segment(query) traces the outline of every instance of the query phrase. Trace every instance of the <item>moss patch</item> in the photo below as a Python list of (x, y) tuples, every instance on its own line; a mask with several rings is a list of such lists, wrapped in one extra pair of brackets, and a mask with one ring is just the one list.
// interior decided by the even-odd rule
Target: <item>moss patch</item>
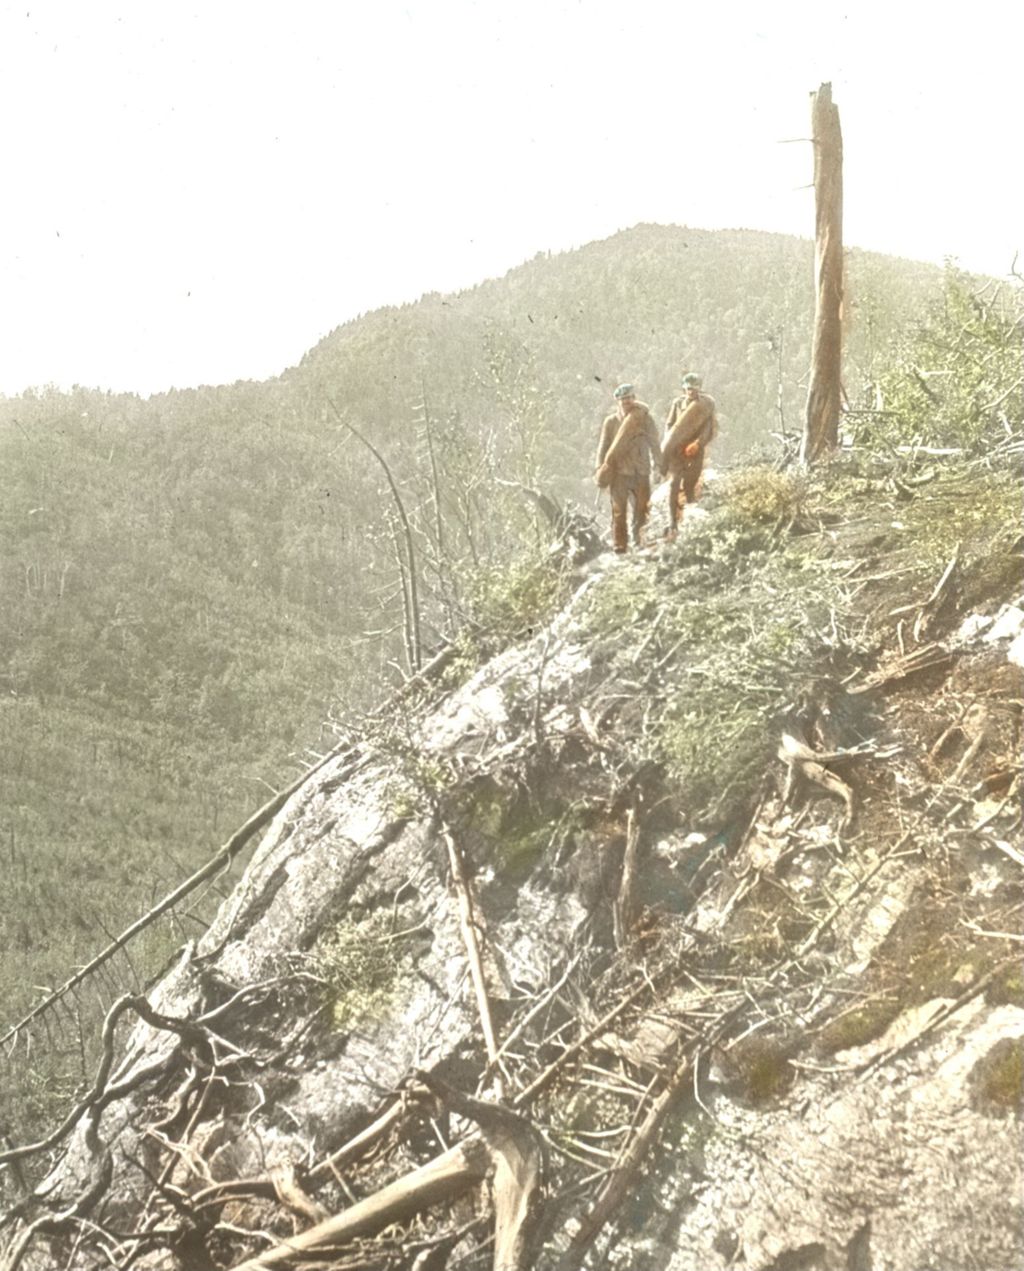
[(1003, 1038), (976, 1064), (971, 1074), (972, 1102), (980, 1109), (993, 1112), (1013, 1112), (1019, 1119), (1024, 1103), (1024, 1038)]
[(1005, 968), (989, 987), (984, 996), (989, 1005), (1013, 1005), (1024, 1008), (1024, 963), (1019, 962)]
[[(913, 897), (884, 940), (863, 977), (864, 998), (832, 1017), (818, 1032), (814, 1047), (818, 1054), (828, 1054), (869, 1043), (879, 1037), (902, 1012), (938, 998), (955, 998), (1007, 956), (1008, 946), (994, 940), (977, 943), (961, 923), (966, 911), (953, 895), (932, 895), (922, 888)], [(1014, 961), (991, 983), (984, 996), (991, 1005), (1010, 1003), (1024, 1005), (1024, 967)]]
[(756, 1105), (762, 1105), (781, 1098), (794, 1082), (795, 1070), (789, 1061), (797, 1048), (786, 1039), (756, 1034), (740, 1041), (727, 1052), (724, 1066), (728, 1075), (728, 1085), (732, 1093)]
[(562, 844), (582, 826), (587, 817), (586, 808), (581, 802), (567, 803), (544, 772), (511, 774), (505, 783), (488, 774), (458, 789), (457, 799), (451, 799), (450, 819), (478, 866), (490, 866), (503, 886), (519, 887), (540, 866), (549, 849)]
[(878, 970), (894, 976), (901, 1009), (920, 1005), (937, 997), (955, 996), (998, 961), (999, 949), (976, 944), (967, 937), (959, 923), (962, 911), (953, 898), (945, 899), (926, 896), (916, 898), (895, 924), (883, 943), (876, 958)]
[(375, 911), (361, 921), (347, 919), (337, 924), (321, 943), (314, 956), (316, 970), (323, 980), (335, 1027), (343, 1031), (360, 1022), (377, 1020), (386, 1014), (396, 999), (401, 978), (409, 960), (409, 950), (391, 929), (390, 915)]
[(552, 838), (553, 827), (548, 823), (539, 828), (514, 835), (505, 836), (501, 839), (499, 847), (503, 858), (505, 875), (508, 881), (519, 884), (529, 878), (540, 861)]
[(820, 1032), (816, 1040), (816, 1052), (823, 1055), (830, 1055), (840, 1051), (864, 1045), (881, 1036), (901, 1011), (900, 997), (878, 995), (833, 1017)]

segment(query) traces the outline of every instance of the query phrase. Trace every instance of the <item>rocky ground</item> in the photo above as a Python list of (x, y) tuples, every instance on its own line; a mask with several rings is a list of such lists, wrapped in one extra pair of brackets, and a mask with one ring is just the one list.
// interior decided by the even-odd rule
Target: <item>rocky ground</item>
[(112, 1012), (108, 1061), (61, 1136), (34, 1153), (6, 1157), (7, 1269), (130, 1267), (177, 1271), (238, 1267), (461, 1268), (633, 1267), (641, 1271), (1015, 1271), (1024, 1261), (1020, 1123), (1024, 1040), (1024, 874), (1019, 797), (1024, 609), (1017, 491), (1011, 474), (984, 466), (879, 468), (850, 461), (810, 489), (766, 470), (723, 485), (678, 540), (623, 559), (576, 560), (556, 618), (474, 668), (467, 655), (328, 759), (277, 814), (214, 923), (145, 1000), (128, 999)]

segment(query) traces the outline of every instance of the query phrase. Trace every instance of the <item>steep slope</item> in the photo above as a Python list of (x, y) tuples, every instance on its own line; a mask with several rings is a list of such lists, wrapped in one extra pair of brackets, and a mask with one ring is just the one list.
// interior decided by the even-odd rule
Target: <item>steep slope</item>
[(737, 478), (673, 546), (574, 568), (569, 599), (551, 625), (475, 669), (449, 664), (398, 711), (330, 758), (283, 807), (209, 931), (188, 946), (148, 999), (121, 1002), (117, 1018), (142, 1017), (81, 1104), (62, 1157), (34, 1193), (18, 1197), (10, 1174), (9, 1268), (136, 1266), (154, 1271), (255, 1266), (476, 1267), (506, 1267), (859, 1271), (1019, 1267), (1021, 1258), (1020, 1105), (1024, 1018), (1019, 952), (1022, 905), (1019, 791), (1022, 601), (1013, 474), (983, 464), (896, 473), (854, 460), (819, 488), (765, 470)]
[[(0, 899), (8, 955), (0, 975), (9, 1020), (69, 964), (87, 961), (101, 938), (146, 905), (152, 890), (182, 876), (295, 765), (331, 743), (321, 724), (330, 703), (368, 710), (394, 681), (403, 650), (391, 495), (373, 456), (344, 432), (327, 397), (383, 449), (405, 494), (423, 569), (426, 639), (453, 628), (451, 609), (473, 611), (473, 590), (537, 532), (502, 479), (540, 483), (587, 503), (596, 429), (614, 380), (629, 374), (661, 412), (675, 393), (683, 363), (703, 368), (723, 410), (720, 456), (761, 444), (777, 426), (777, 376), (791, 427), (801, 398), (812, 292), (810, 243), (782, 236), (641, 226), (577, 251), (537, 259), (478, 289), (373, 313), (339, 328), (276, 381), (170, 392), (148, 400), (79, 389), (66, 394), (44, 389), (0, 402), (0, 457), (5, 483), (0, 515), (0, 740), (13, 759), (0, 774), (10, 884)], [(935, 268), (855, 252), (849, 257), (850, 393), (871, 377), (891, 335), (941, 284)], [(181, 937), (177, 928), (152, 931), (152, 948), (138, 963), (145, 975)], [(38, 1106), (44, 1113), (60, 1095), (60, 1077), (40, 1075)], [(134, 970), (120, 963), (114, 989), (135, 983)], [(443, 564), (435, 526), (440, 511), (450, 564)], [(69, 877), (77, 888), (71, 913), (65, 897)]]

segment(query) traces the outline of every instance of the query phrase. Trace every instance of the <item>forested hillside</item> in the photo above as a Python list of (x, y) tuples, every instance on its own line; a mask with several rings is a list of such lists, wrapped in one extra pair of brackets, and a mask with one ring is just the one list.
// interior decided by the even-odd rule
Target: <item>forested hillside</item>
[[(700, 369), (722, 412), (718, 462), (757, 452), (783, 424), (796, 431), (809, 350), (812, 246), (808, 242), (760, 233), (643, 226), (572, 253), (541, 257), (467, 292), (375, 312), (339, 328), (275, 381), (170, 392), (147, 400), (89, 390), (32, 392), (0, 402), (0, 455), (3, 465), (0, 660), (1, 842), (8, 867), (0, 908), (6, 956), (0, 990), (9, 1019), (174, 881), (334, 734), (324, 722), (368, 708), (413, 660), (401, 610), (411, 541), (420, 590), (422, 656), (457, 626), (477, 632), (495, 621), (493, 572), (531, 588), (530, 553), (538, 539), (530, 510), (507, 480), (591, 502), (589, 475), (596, 428), (616, 381), (629, 377), (659, 414), (666, 410), (684, 369)], [(854, 400), (877, 378), (892, 338), (941, 293), (940, 270), (854, 252), (849, 260), (847, 391)], [(203, 910), (165, 926), (119, 975), (144, 978), (164, 949), (204, 923)], [(410, 522), (407, 536), (382, 467), (345, 422), (374, 442), (393, 470)]]
[[(724, 418), (721, 452), (732, 455), (763, 443), (781, 424), (777, 408), (780, 346), (784, 425), (798, 430), (810, 355), (813, 244), (790, 237), (751, 231), (704, 231), (676, 227), (640, 226), (574, 252), (539, 256), (503, 277), (454, 296), (428, 295), (415, 305), (381, 310), (336, 330), (281, 379), (285, 385), (330, 385), (379, 426), (399, 429), (425, 387), (437, 412), (457, 411), (484, 424), (507, 424), (532, 407), (571, 460), (563, 475), (581, 476), (592, 448), (595, 425), (616, 382), (629, 378), (660, 414), (666, 412), (684, 370), (700, 368)], [(932, 267), (851, 250), (847, 268), (847, 388), (852, 398), (880, 373), (889, 341), (938, 291), (941, 273)]]

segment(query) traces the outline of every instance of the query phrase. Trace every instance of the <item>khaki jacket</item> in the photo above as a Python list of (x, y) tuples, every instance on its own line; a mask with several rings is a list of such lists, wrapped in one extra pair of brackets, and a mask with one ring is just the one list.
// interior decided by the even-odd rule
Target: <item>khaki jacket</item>
[(715, 403), (713, 398), (700, 392), (696, 400), (690, 401), (684, 396), (673, 401), (666, 423), (666, 437), (660, 453), (660, 467), (662, 472), (677, 473), (685, 462), (683, 450), (695, 440), (700, 445), (699, 458), (703, 458), (703, 453), (713, 437), (715, 428)]
[[(598, 468), (607, 463), (612, 467), (617, 475), (627, 476), (640, 475), (649, 477), (652, 462), (657, 466), (661, 457), (658, 429), (647, 405), (637, 400), (624, 420), (616, 411), (608, 415), (603, 422), (595, 463)], [(620, 428), (627, 421), (629, 426), (623, 439), (618, 446), (612, 447)]]

